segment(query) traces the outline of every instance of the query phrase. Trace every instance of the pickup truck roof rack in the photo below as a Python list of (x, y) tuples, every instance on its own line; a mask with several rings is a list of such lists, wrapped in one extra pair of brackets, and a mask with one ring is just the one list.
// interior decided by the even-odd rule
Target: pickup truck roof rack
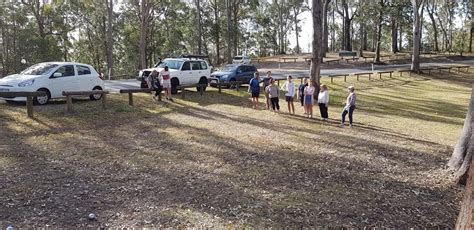
[(209, 56), (205, 55), (199, 55), (189, 54), (185, 54), (180, 56), (183, 58), (196, 59), (202, 59), (209, 58)]

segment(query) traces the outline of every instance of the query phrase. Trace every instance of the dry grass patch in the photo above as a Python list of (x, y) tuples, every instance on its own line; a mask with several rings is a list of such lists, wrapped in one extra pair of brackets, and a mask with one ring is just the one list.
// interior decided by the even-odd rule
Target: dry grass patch
[[(394, 227), (429, 226), (453, 227), (459, 204), (459, 189), (451, 183), (445, 165), (461, 128), (471, 89), (472, 73), (428, 76), (396, 77), (392, 79), (352, 82), (344, 83), (340, 78), (330, 85), (330, 121), (310, 120), (305, 117), (251, 110), (248, 95), (243, 91), (226, 90), (221, 95), (214, 88), (202, 96), (196, 93), (188, 93), (186, 101), (176, 97), (175, 102), (153, 103), (149, 95), (137, 94), (134, 107), (128, 107), (125, 95), (111, 95), (109, 109), (101, 112), (98, 102), (80, 101), (75, 104), (75, 114), (66, 114), (64, 101), (35, 108), (37, 120), (25, 119), (23, 106), (12, 106), (0, 102), (0, 218), (2, 226), (10, 223), (16, 226), (63, 226), (67, 227), (100, 226), (205, 226), (212, 227), (239, 226), (292, 227), (315, 226), (345, 226), (349, 227), (378, 226)], [(350, 84), (355, 85), (359, 99), (355, 113), (355, 129), (337, 127), (340, 111), (346, 95), (344, 88)], [(87, 221), (86, 216), (91, 212), (97, 214), (98, 221)], [(286, 109), (285, 101), (281, 99), (282, 111)], [(302, 115), (302, 109), (298, 106), (297, 113)]]

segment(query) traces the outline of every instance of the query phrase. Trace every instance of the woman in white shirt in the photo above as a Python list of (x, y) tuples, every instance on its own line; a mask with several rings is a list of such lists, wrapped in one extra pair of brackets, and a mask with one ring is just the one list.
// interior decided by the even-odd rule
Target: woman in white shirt
[(328, 119), (328, 111), (329, 95), (328, 90), (326, 85), (322, 84), (320, 88), (320, 91), (318, 95), (318, 104), (319, 106), (322, 119), (325, 121)]
[(287, 80), (282, 87), (282, 90), (285, 90), (286, 92), (285, 96), (287, 104), (288, 104), (288, 109), (289, 113), (294, 115), (295, 114), (294, 103), (293, 101), (295, 93), (295, 85), (293, 81), (292, 82), (292, 77), (291, 75), (287, 77)]

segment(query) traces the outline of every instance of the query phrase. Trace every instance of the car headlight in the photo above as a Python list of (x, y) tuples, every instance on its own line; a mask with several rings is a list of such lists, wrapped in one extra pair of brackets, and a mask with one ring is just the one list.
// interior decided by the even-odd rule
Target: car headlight
[(31, 80), (27, 80), (19, 83), (18, 86), (21, 87), (27, 87), (33, 85), (34, 81), (34, 79), (29, 79)]

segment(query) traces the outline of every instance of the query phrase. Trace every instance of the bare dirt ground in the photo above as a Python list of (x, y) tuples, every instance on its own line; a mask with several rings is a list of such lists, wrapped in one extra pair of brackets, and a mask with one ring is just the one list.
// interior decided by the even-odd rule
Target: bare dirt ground
[[(126, 95), (111, 95), (109, 109), (101, 112), (99, 103), (82, 100), (76, 102), (74, 114), (66, 114), (64, 101), (35, 108), (37, 119), (26, 119), (24, 106), (0, 103), (0, 227), (91, 227), (289, 227), (294, 228), (319, 226), (360, 228), (377, 226), (405, 228), (418, 226), (450, 228), (454, 226), (460, 200), (460, 188), (454, 185), (445, 166), (462, 126), (470, 93), (473, 74), (441, 74), (428, 76), (395, 77), (391, 79), (352, 81), (345, 83), (339, 80), (330, 85), (330, 122), (301, 117), (302, 109), (297, 104), (297, 116), (252, 110), (247, 93), (228, 89), (221, 95), (214, 88), (202, 95), (188, 92), (186, 101), (176, 97), (175, 102), (153, 103), (148, 95), (136, 95), (134, 107), (128, 107)], [(337, 127), (342, 102), (346, 94), (344, 87), (354, 83), (358, 93), (358, 107), (355, 112), (356, 125), (353, 129)], [(86, 218), (89, 213), (97, 214), (97, 220), (91, 221)], [(287, 109), (282, 98), (282, 112)]]

